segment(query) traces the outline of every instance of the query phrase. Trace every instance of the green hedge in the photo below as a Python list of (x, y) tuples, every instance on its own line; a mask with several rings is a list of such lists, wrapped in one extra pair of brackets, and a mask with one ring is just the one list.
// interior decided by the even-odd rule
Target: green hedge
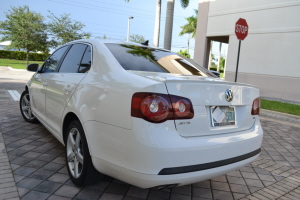
[[(217, 71), (217, 67), (211, 67), (210, 70), (212, 70)], [(220, 73), (224, 73), (224, 69), (222, 68), (220, 68)]]
[[(0, 58), (7, 59), (24, 60), (26, 60), (26, 52), (20, 51), (14, 51), (0, 50)], [(49, 54), (43, 53), (29, 53), (29, 60), (32, 61), (43, 61), (48, 58)]]

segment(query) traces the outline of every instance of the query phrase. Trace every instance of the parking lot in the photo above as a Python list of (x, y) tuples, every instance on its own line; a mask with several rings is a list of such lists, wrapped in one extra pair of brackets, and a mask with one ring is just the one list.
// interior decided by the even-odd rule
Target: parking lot
[(23, 71), (12, 71), (5, 67), (0, 67), (0, 199), (57, 199), (71, 199), (132, 200), (144, 199), (155, 200), (163, 199), (182, 200), (218, 199), (222, 200), (239, 199), (300, 199), (300, 118), (266, 111), (262, 111), (261, 120), (264, 133), (264, 138), (261, 155), (256, 161), (236, 171), (231, 172), (225, 175), (191, 185), (184, 186), (171, 189), (158, 190), (152, 189), (141, 189), (107, 176), (103, 177), (102, 181), (96, 184), (85, 187), (75, 187), (69, 178), (65, 164), (64, 147), (40, 124), (31, 124), (24, 121), (19, 111), (19, 103), (12, 98), (8, 90), (22, 91), (30, 74)]

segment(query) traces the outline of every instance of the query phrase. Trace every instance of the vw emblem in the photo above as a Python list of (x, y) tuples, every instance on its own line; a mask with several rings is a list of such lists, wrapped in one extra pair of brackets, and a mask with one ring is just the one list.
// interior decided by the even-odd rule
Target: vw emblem
[(228, 102), (232, 101), (233, 97), (233, 93), (231, 89), (227, 89), (225, 92), (225, 98)]

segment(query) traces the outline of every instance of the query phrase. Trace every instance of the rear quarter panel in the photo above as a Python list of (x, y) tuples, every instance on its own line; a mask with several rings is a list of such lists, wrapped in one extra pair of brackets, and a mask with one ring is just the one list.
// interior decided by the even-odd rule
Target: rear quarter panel
[(130, 73), (123, 69), (113, 56), (108, 50), (104, 44), (100, 43), (93, 46), (93, 57), (92, 66), (86, 77), (82, 81), (71, 98), (65, 113), (72, 111), (76, 113), (83, 123), (87, 121), (97, 121), (122, 128), (131, 129), (131, 103), (132, 95), (136, 92), (155, 92), (168, 94), (164, 83), (154, 80), (149, 79)]

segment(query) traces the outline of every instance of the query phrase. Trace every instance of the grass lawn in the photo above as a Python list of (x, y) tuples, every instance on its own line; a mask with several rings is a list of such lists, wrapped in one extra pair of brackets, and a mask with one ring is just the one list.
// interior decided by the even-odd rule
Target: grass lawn
[[(0, 66), (9, 66), (15, 69), (26, 69), (26, 61), (22, 60), (16, 60), (4, 59), (0, 59)], [(43, 64), (43, 61), (29, 61), (29, 63), (37, 63), (41, 65)]]
[(261, 108), (269, 110), (271, 110), (286, 113), (294, 115), (296, 115), (300, 116), (300, 105), (298, 105), (287, 103), (262, 99), (261, 100)]

